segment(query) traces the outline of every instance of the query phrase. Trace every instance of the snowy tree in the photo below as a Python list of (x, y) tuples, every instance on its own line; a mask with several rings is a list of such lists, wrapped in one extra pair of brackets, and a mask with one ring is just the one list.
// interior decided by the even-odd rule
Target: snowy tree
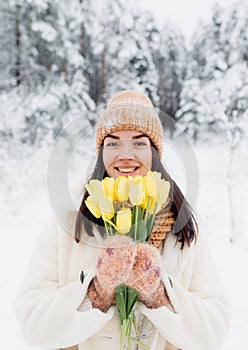
[(53, 77), (62, 73), (68, 75), (83, 64), (83, 59), (79, 52), (79, 44), (72, 43), (71, 40), (70, 30), (68, 28), (66, 14), (67, 8), (63, 2), (57, 0), (35, 1), (26, 0), (22, 9), (22, 21), (23, 31), (26, 36), (24, 41), (25, 45), (25, 52), (29, 55), (25, 61), (31, 65), (32, 73), (37, 72), (41, 82), (48, 80), (51, 76)]
[[(16, 67), (12, 74), (19, 74), (23, 85), (25, 84), (30, 87), (30, 91), (36, 86), (50, 79), (51, 80), (62, 74), (66, 75), (69, 83), (76, 69), (84, 68), (84, 58), (82, 47), (84, 44), (84, 39), (78, 28), (84, 21), (84, 10), (79, 0), (72, 0), (69, 5), (68, 0), (59, 1), (57, 0), (47, 0), (43, 1), (35, 0), (7, 0), (3, 6), (1, 14), (2, 18), (9, 21), (9, 27), (3, 33), (1, 38), (8, 42), (1, 41), (5, 48), (12, 38), (12, 50), (19, 51), (11, 54), (15, 57)], [(19, 73), (16, 72), (18, 67)]]
[[(11, 141), (10, 135), (14, 134), (21, 145), (25, 144), (35, 148), (39, 147), (47, 137), (51, 140), (50, 136), (55, 137), (64, 124), (76, 116), (94, 108), (94, 104), (89, 95), (89, 88), (85, 68), (85, 61), (82, 54), (83, 38), (81, 34), (81, 27), (84, 17), (79, 18), (74, 15), (82, 16), (82, 4), (76, 0), (68, 5), (68, 1), (41, 1), (19, 0), (18, 4), (9, 0), (12, 7), (6, 5), (4, 9), (6, 14), (13, 16), (13, 25), (8, 28), (8, 38), (15, 37), (17, 22), (19, 34), (18, 54), (16, 45), (12, 51), (14, 58), (12, 73), (13, 78), (19, 79), (18, 88), (9, 95), (10, 106), (2, 110), (2, 131), (6, 145)], [(14, 19), (18, 8), (18, 22)], [(2, 95), (3, 105), (5, 105), (5, 94)], [(67, 8), (74, 9), (71, 13)], [(87, 121), (87, 114), (83, 115)]]
[[(221, 85), (227, 78), (229, 70), (234, 71), (241, 63), (242, 67), (247, 67), (248, 38), (245, 33), (248, 23), (248, 5), (241, 0), (237, 0), (225, 9), (218, 4), (213, 9), (213, 15), (210, 23), (204, 23), (194, 37), (192, 44), (192, 48), (187, 67), (187, 78), (185, 82), (181, 98), (179, 111), (177, 112), (177, 116), (184, 130), (193, 136), (194, 140), (210, 138), (213, 135), (226, 135), (227, 131), (227, 124), (223, 122), (220, 111), (227, 111), (227, 108), (225, 99), (216, 100), (216, 96), (219, 97), (225, 87)], [(240, 70), (238, 67), (236, 76), (232, 74), (233, 86), (240, 82)], [(243, 68), (243, 74), (247, 76), (247, 71)], [(235, 94), (236, 98), (240, 99), (239, 94)], [(228, 111), (224, 114), (228, 116)], [(214, 106), (215, 110), (211, 107)]]
[(226, 7), (222, 6), (220, 2), (214, 6), (212, 18), (210, 23), (204, 23), (195, 34), (192, 44), (192, 48), (187, 67), (187, 76), (181, 96), (180, 107), (176, 115), (183, 130), (187, 132), (195, 141), (202, 140), (218, 139), (227, 145), (228, 151), (227, 190), (230, 208), (231, 241), (235, 241), (240, 234), (238, 227), (239, 214), (238, 207), (234, 202), (234, 198), (240, 197), (237, 181), (237, 176), (235, 168), (235, 162), (238, 148), (247, 136), (248, 114), (248, 102), (247, 98), (248, 88), (247, 54), (248, 50), (247, 26), (248, 22), (248, 3), (241, 0), (237, 0)]
[(20, 15), (21, 11), (19, 3), (11, 1), (0, 2), (0, 46), (1, 50), (0, 63), (0, 73), (1, 77), (0, 90), (10, 89), (17, 85), (21, 84), (21, 34), (20, 30), (21, 22), (21, 17)]
[[(180, 97), (186, 72), (186, 62), (187, 52), (184, 39), (181, 33), (175, 29), (174, 29), (172, 25), (167, 25), (162, 28), (159, 33), (159, 41), (156, 49), (153, 54), (155, 63), (159, 77), (158, 85), (159, 105), (160, 110), (170, 115), (174, 120), (179, 107)], [(166, 123), (164, 127), (167, 127)]]
[(218, 135), (219, 139), (225, 142), (228, 147), (228, 158), (227, 189), (229, 198), (230, 212), (231, 240), (235, 241), (240, 234), (237, 225), (237, 219), (239, 216), (239, 212), (233, 209), (238, 207), (234, 205), (234, 192), (239, 190), (240, 184), (236, 182), (235, 160), (238, 148), (242, 140), (248, 137), (248, 102), (247, 98), (248, 94), (248, 76), (246, 63), (243, 62), (235, 65), (224, 73), (221, 78), (215, 79), (204, 85), (200, 84), (198, 79), (191, 79), (186, 82), (182, 95), (183, 106), (179, 111), (177, 115), (181, 126), (195, 141), (199, 139), (204, 139), (209, 141), (211, 135)]
[(95, 90), (96, 104), (103, 103), (111, 96), (118, 91), (125, 89), (135, 89), (146, 93), (155, 103), (157, 100), (157, 94), (156, 87), (158, 78), (149, 47), (147, 37), (150, 20), (146, 14), (140, 11), (135, 11), (129, 1), (120, 0), (118, 1), (94, 2), (96, 18), (94, 31), (92, 41), (95, 44), (92, 47), (94, 55), (94, 70), (96, 71), (94, 82), (96, 86)]
[(230, 210), (231, 232), (231, 236), (230, 238), (233, 243), (241, 234), (237, 226), (237, 217), (239, 217), (239, 212), (234, 209), (238, 207), (234, 205), (234, 192), (240, 189), (240, 184), (237, 184), (236, 178), (235, 163), (236, 152), (242, 140), (248, 136), (247, 130), (248, 120), (248, 75), (246, 63), (240, 63), (229, 69), (222, 79), (219, 80), (214, 90), (219, 92), (219, 102), (222, 108), (220, 127), (221, 126), (222, 133), (224, 132), (226, 140), (228, 144), (229, 150), (228, 179), (228, 190)]
[(188, 134), (191, 139), (195, 142), (199, 139), (203, 139), (212, 132), (216, 132), (216, 110), (206, 116), (205, 112), (208, 108), (209, 104), (211, 104), (212, 95), (212, 91), (208, 89), (208, 94), (203, 90), (199, 79), (192, 79), (187, 80), (184, 85), (181, 95), (181, 99), (180, 104), (181, 108), (177, 111), (176, 116), (178, 124), (182, 130)]
[(193, 37), (191, 54), (189, 57), (188, 78), (198, 78), (202, 81), (208, 81), (211, 79), (217, 78), (230, 68), (237, 63), (245, 61), (247, 63), (248, 41), (247, 35), (248, 17), (248, 3), (242, 0), (237, 0), (226, 6), (220, 2), (219, 2), (214, 5), (212, 12), (212, 17), (210, 22), (200, 24)]

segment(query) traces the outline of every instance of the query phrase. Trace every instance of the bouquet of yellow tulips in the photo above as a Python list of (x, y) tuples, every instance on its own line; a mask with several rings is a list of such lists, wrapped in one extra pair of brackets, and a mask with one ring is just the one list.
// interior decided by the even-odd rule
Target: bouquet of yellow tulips
[[(149, 349), (149, 347), (141, 342), (136, 338), (132, 337), (132, 325), (134, 329), (137, 336), (138, 330), (133, 311), (134, 306), (138, 298), (138, 291), (130, 286), (126, 285), (124, 275), (127, 275), (127, 268), (131, 276), (137, 249), (142, 251), (145, 248), (137, 242), (148, 242), (151, 235), (155, 219), (157, 213), (167, 201), (170, 189), (170, 183), (161, 178), (161, 173), (153, 171), (148, 171), (146, 176), (138, 176), (130, 177), (121, 176), (116, 179), (107, 177), (102, 180), (92, 180), (85, 186), (89, 194), (85, 202), (87, 207), (96, 218), (102, 218), (104, 222), (106, 233), (108, 238), (101, 250), (97, 263), (97, 273), (99, 276), (99, 282), (105, 290), (111, 291), (115, 290), (116, 296), (116, 302), (119, 312), (121, 325), (120, 348), (123, 349), (126, 338), (128, 342), (128, 349), (131, 349), (131, 342), (133, 341), (137, 343), (145, 349)], [(160, 271), (158, 266), (151, 260), (147, 269), (148, 270), (151, 285), (157, 285), (160, 281)], [(111, 268), (113, 268), (113, 260), (115, 267), (115, 274), (113, 278), (111, 275)]]

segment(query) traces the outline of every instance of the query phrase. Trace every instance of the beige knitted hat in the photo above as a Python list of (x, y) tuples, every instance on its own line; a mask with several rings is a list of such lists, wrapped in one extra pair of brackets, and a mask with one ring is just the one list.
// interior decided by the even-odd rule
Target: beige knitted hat
[(163, 132), (160, 120), (153, 107), (151, 100), (146, 96), (138, 92), (126, 90), (119, 93), (112, 98), (108, 104), (106, 109), (99, 119), (96, 131), (96, 148), (98, 152), (106, 135), (116, 131), (125, 130), (133, 130), (141, 132), (148, 136), (158, 150), (160, 157), (162, 156), (163, 148)]

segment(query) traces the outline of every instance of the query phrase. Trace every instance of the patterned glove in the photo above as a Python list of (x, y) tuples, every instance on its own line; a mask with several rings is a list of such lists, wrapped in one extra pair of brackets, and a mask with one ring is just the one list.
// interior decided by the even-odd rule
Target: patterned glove
[(154, 309), (158, 308), (162, 306), (171, 306), (166, 290), (162, 281), (161, 280), (157, 290), (152, 294), (151, 294), (149, 298), (145, 297), (141, 294), (139, 299), (150, 309)]
[(96, 271), (97, 278), (101, 286), (109, 295), (113, 295), (117, 286), (126, 282), (132, 270), (135, 258), (136, 252), (136, 246), (131, 238), (126, 236), (120, 235), (116, 235), (111, 237), (104, 242), (104, 246), (101, 248), (97, 262)]
[(161, 280), (161, 270), (159, 264), (160, 255), (157, 249), (147, 244), (143, 243), (137, 244), (137, 249), (136, 256), (132, 271), (126, 283), (137, 290), (139, 294), (139, 299), (144, 302), (145, 305), (150, 308), (157, 308), (163, 305), (168, 305), (168, 300), (167, 295), (163, 284)]
[(106, 292), (100, 285), (98, 280), (97, 277), (94, 277), (91, 282), (88, 288), (88, 295), (91, 301), (93, 308), (97, 308), (101, 310), (103, 312), (107, 312), (110, 306), (115, 304), (115, 294), (111, 295)]

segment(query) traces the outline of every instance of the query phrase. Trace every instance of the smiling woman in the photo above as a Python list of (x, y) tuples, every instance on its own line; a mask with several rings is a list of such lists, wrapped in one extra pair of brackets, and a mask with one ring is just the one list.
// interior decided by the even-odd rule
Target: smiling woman
[(151, 169), (152, 163), (152, 159), (151, 144), (149, 138), (141, 133), (135, 131), (129, 130), (122, 130), (106, 136), (104, 140), (103, 151), (103, 160), (105, 168), (109, 176), (115, 178), (119, 176), (132, 176), (139, 175), (143, 176), (146, 175), (147, 171)]
[[(123, 343), (123, 334), (131, 341), (121, 349), (186, 350), (219, 350), (230, 325), (230, 305), (211, 257), (206, 237), (200, 233), (191, 207), (175, 182), (166, 171), (161, 161), (163, 149), (163, 132), (160, 120), (148, 97), (133, 91), (122, 91), (111, 100), (98, 122), (96, 133), (97, 154), (95, 167), (89, 182), (85, 187), (78, 212), (68, 213), (66, 229), (53, 219), (47, 225), (39, 241), (17, 299), (17, 314), (25, 339), (33, 346), (54, 349), (64, 349), (68, 347), (79, 350), (117, 350)], [(144, 243), (124, 235), (133, 230), (134, 238), (143, 233), (142, 223), (149, 224), (149, 240)], [(114, 244), (110, 247), (105, 245), (106, 232), (111, 234), (110, 220), (120, 234), (109, 238)], [(133, 308), (131, 322), (127, 323), (126, 311)], [(144, 185), (147, 195), (141, 196), (136, 190)], [(121, 328), (117, 310), (123, 311)], [(129, 293), (122, 289), (123, 284), (128, 287)], [(132, 304), (128, 298), (133, 293)], [(146, 210), (141, 209), (144, 202)], [(136, 213), (132, 217), (131, 210)], [(134, 329), (128, 326), (134, 324)]]

